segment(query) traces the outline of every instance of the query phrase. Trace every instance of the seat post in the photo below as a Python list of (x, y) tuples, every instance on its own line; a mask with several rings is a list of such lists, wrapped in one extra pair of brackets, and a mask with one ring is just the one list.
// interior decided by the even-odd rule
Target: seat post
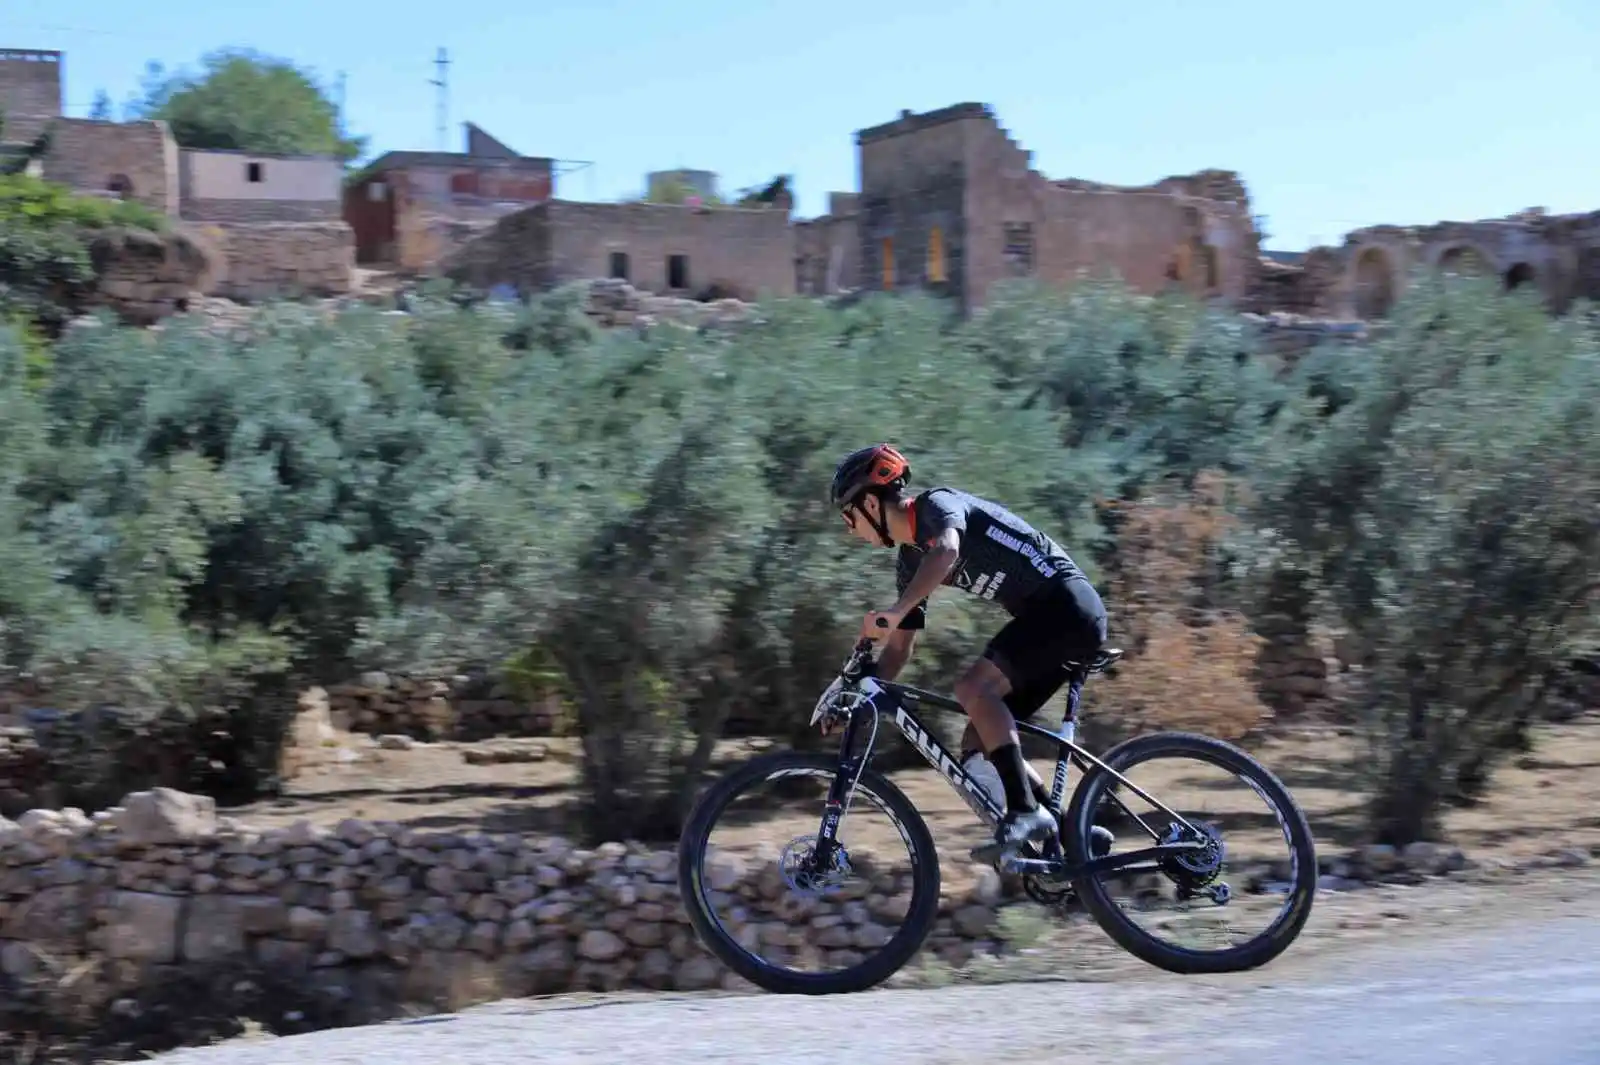
[[(1087, 667), (1074, 663), (1069, 674), (1066, 703), (1062, 723), (1056, 735), (1068, 743), (1075, 743), (1079, 702), (1088, 674)], [(1049, 806), (1054, 814), (1059, 817), (1066, 797), (1070, 756), (1066, 748), (1059, 750), (1052, 781)]]
[(1086, 683), (1088, 672), (1085, 666), (1075, 665), (1069, 675), (1066, 702), (1062, 722), (1061, 735), (1068, 740), (1074, 740), (1082, 691)]

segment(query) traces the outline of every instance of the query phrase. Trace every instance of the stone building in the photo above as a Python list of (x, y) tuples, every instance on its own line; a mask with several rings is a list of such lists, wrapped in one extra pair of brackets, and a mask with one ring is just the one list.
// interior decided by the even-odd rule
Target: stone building
[(394, 266), (406, 270), (423, 270), (435, 264), (457, 246), (507, 214), (550, 199), (553, 194), (553, 159), (519, 154), (472, 123), (465, 123), (465, 150), (461, 152), (390, 151), (363, 168), (361, 175), (344, 190), (343, 216), (355, 232), (358, 262)]
[[(5, 112), (0, 151), (31, 143), (48, 130), (51, 144), (38, 169), (42, 177), (80, 192), (139, 202), (170, 217), (189, 238), (197, 238), (220, 258), (196, 280), (205, 294), (244, 299), (263, 299), (283, 295), (331, 295), (350, 291), (353, 281), (355, 239), (340, 216), (342, 168), (336, 160), (180, 149), (167, 125), (159, 121), (114, 122), (71, 118), (61, 114), (63, 57), (59, 51), (0, 49), (0, 111)], [(106, 294), (137, 310), (141, 320), (184, 306), (187, 293), (172, 293), (173, 283), (154, 274), (141, 282), (138, 263), (159, 261), (160, 256), (129, 256)]]
[(4, 102), (8, 118), (12, 115), (58, 115), (62, 112), (63, 54), (59, 51), (26, 49), (0, 48), (0, 102)]
[(132, 200), (175, 217), (178, 213), (177, 146), (163, 122), (115, 123), (65, 117), (62, 112), (63, 53), (57, 50), (0, 49), (0, 109), (4, 116), (0, 148), (30, 144), (49, 129), (52, 143), (40, 166), (41, 177), (82, 191)]
[(1180, 283), (1201, 294), (1237, 302), (1253, 287), (1259, 247), (1246, 192), (1235, 175), (1220, 170), (1169, 179), (1147, 188), (1121, 188), (1080, 181), (1052, 181), (1030, 168), (1030, 158), (981, 104), (960, 104), (922, 115), (904, 114), (893, 122), (857, 133), (862, 191), (832, 193), (829, 214), (810, 220), (793, 220), (787, 195), (763, 206), (698, 208), (650, 204), (585, 204), (557, 201), (510, 216), (449, 259), (445, 273), (487, 287), (505, 283), (526, 291), (581, 277), (619, 277), (656, 294), (692, 294), (707, 290), (820, 295), (855, 289), (927, 289), (953, 297), (966, 309), (981, 306), (991, 285), (1005, 277), (1032, 276), (1063, 285), (1085, 275), (1116, 275), (1145, 292)]
[(569, 281), (606, 277), (626, 280), (636, 288), (660, 295), (693, 296), (719, 290), (749, 298), (796, 294), (795, 238), (787, 204), (762, 207), (704, 207), (648, 203), (588, 203), (553, 200), (510, 214), (449, 258), (441, 267), (448, 276), (486, 289), (506, 284), (523, 293), (542, 291)]
[(179, 155), (179, 193), (181, 218), (198, 221), (241, 222), (331, 221), (341, 219), (343, 164), (334, 156), (270, 156), (234, 151), (182, 149)]
[(1147, 187), (1120, 187), (1079, 180), (1051, 180), (1032, 168), (1030, 156), (997, 121), (991, 109), (979, 103), (961, 103), (919, 115), (904, 110), (898, 119), (856, 133), (861, 191), (806, 228), (797, 247), (803, 291), (826, 291), (849, 273), (843, 262), (854, 257), (858, 284), (868, 289), (922, 288), (954, 297), (967, 310), (983, 305), (990, 287), (1008, 277), (1034, 277), (1051, 284), (1066, 284), (1085, 276), (1116, 276), (1140, 291), (1154, 292), (1179, 283), (1198, 294), (1238, 303), (1253, 286), (1260, 244), (1243, 184), (1229, 171), (1211, 171), (1166, 179)]
[(1537, 208), (1504, 218), (1471, 222), (1443, 222), (1423, 227), (1375, 226), (1350, 232), (1340, 247), (1314, 249), (1312, 253), (1332, 265), (1316, 297), (1320, 312), (1336, 316), (1375, 319), (1386, 317), (1419, 269), (1496, 276), (1508, 290), (1532, 285), (1553, 312), (1563, 312), (1577, 299), (1600, 300), (1600, 212), (1552, 216)]

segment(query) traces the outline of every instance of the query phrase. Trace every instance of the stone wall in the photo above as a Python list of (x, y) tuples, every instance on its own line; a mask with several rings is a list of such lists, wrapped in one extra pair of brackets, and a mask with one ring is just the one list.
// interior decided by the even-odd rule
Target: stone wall
[(118, 123), (81, 119), (61, 118), (54, 120), (52, 147), (44, 162), (44, 178), (82, 190), (118, 191), (124, 198), (134, 200), (175, 218), (179, 213), (178, 148), (165, 122), (153, 121)]
[(149, 325), (187, 309), (191, 300), (214, 282), (214, 275), (221, 265), (217, 250), (209, 247), (195, 234), (182, 230), (160, 235), (135, 231), (113, 231), (99, 235), (89, 246), (97, 277), (96, 300), (114, 311), (126, 324)]
[(1506, 217), (1469, 222), (1446, 221), (1427, 226), (1376, 226), (1350, 232), (1339, 248), (1313, 250), (1338, 260), (1338, 274), (1331, 301), (1333, 313), (1371, 320), (1386, 317), (1407, 288), (1415, 272), (1436, 270), (1461, 274), (1494, 276), (1508, 289), (1528, 287), (1538, 292), (1549, 309), (1562, 313), (1579, 298), (1600, 298), (1600, 212), (1552, 216), (1538, 208)]
[(263, 199), (184, 199), (182, 206), (182, 214), (185, 220), (230, 223), (321, 222), (341, 220), (341, 203), (337, 200), (321, 201), (297, 199), (285, 200)]
[[(359, 982), (399, 1004), (448, 1001), (469, 985), (479, 1000), (583, 990), (748, 988), (708, 954), (692, 932), (677, 891), (676, 852), (611, 841), (587, 850), (560, 838), (417, 831), (400, 825), (347, 819), (329, 831), (306, 822), (263, 832), (218, 816), (212, 800), (159, 788), (129, 795), (121, 805), (89, 817), (77, 810), (33, 810), (0, 825), (0, 974), (13, 979), (74, 970), (79, 1002), (106, 1007), (181, 973), (236, 963), (283, 981), (311, 981), (346, 992)], [(866, 866), (839, 893), (812, 900), (787, 894), (771, 844), (741, 853), (713, 854), (707, 876), (739, 934), (764, 943), (764, 953), (834, 966), (883, 941), (903, 917), (911, 896), (905, 870)], [(957, 966), (1003, 948), (1000, 913), (1016, 900), (1012, 888), (990, 869), (975, 869), (974, 879), (957, 888), (949, 878), (925, 953)], [(1344, 887), (1394, 874), (1443, 874), (1469, 865), (1459, 851), (1416, 843), (1401, 854), (1380, 846), (1324, 863), (1327, 887)], [(1277, 872), (1264, 865), (1231, 876), (1241, 891), (1259, 891)]]
[(958, 295), (968, 310), (983, 306), (992, 285), (1012, 277), (1032, 277), (1051, 285), (1068, 285), (1083, 276), (1114, 274), (1136, 290), (1152, 294), (1178, 283), (1198, 295), (1237, 303), (1254, 287), (1260, 243), (1242, 181), (1231, 171), (1209, 170), (1140, 187), (1118, 187), (1095, 182), (1049, 179), (1032, 167), (1031, 157), (982, 104), (964, 103), (922, 114), (903, 112), (899, 119), (857, 133), (862, 180), (859, 217), (862, 281), (866, 289), (921, 287)]
[(207, 294), (240, 301), (302, 296), (335, 296), (350, 293), (354, 282), (354, 237), (349, 225), (341, 222), (240, 224), (210, 222), (196, 228), (218, 247), (223, 262)]
[[(622, 256), (627, 280), (636, 289), (657, 294), (688, 295), (719, 284), (753, 297), (764, 295), (790, 296), (796, 292), (795, 237), (787, 212), (777, 209), (701, 208), (661, 204), (620, 204), (553, 201), (508, 215), (463, 248), (442, 267), (448, 276), (488, 289), (504, 283), (524, 292), (545, 290), (569, 282), (614, 276), (613, 256)], [(685, 275), (682, 286), (671, 285), (669, 258), (682, 255)]]
[(809, 296), (824, 296), (856, 290), (861, 284), (861, 239), (856, 215), (853, 209), (846, 213), (833, 213), (814, 219), (795, 222), (796, 255), (796, 288), (799, 293)]
[(474, 740), (498, 736), (546, 736), (556, 728), (559, 711), (553, 704), (530, 706), (515, 699), (504, 686), (490, 679), (462, 675), (440, 678), (414, 677), (373, 670), (345, 684), (309, 689), (300, 700), (302, 713), (317, 714), (324, 709), (330, 724), (337, 729), (377, 735), (404, 735), (423, 740)]
[[(261, 832), (219, 817), (211, 799), (159, 789), (127, 796), (122, 805), (87, 818), (80, 810), (34, 810), (0, 826), (0, 971), (17, 978), (40, 968), (94, 961), (108, 998), (161, 978), (171, 967), (240, 961), (286, 977), (332, 970), (353, 978), (360, 971), (387, 981), (396, 1000), (427, 1001), (473, 972), (487, 976), (495, 997), (623, 987), (688, 990), (737, 985), (694, 937), (678, 897), (676, 853), (615, 842), (584, 850), (561, 838), (416, 831), (399, 825), (346, 820), (330, 831), (305, 823)], [(879, 941), (897, 922), (909, 897), (904, 876), (884, 869), (857, 889), (815, 901), (783, 900), (775, 863), (731, 854), (713, 859), (712, 887), (743, 906), (742, 927), (766, 941), (831, 955)], [(929, 951), (955, 961), (994, 947), (996, 908), (1002, 902), (998, 879), (987, 869), (967, 891), (946, 893)]]
[(60, 51), (0, 48), (0, 107), (9, 115), (56, 116), (62, 112), (63, 55)]
[(390, 153), (376, 162), (364, 178), (344, 188), (343, 216), (356, 230), (359, 261), (381, 263), (409, 272), (427, 272), (455, 251), (465, 240), (487, 229), (500, 219), (548, 199), (552, 189), (552, 160), (532, 158), (476, 158), (467, 163), (444, 153)]

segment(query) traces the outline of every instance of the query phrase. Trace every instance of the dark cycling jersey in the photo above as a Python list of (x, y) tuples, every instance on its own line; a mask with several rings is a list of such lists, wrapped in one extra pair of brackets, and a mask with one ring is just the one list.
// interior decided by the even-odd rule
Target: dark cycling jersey
[[(917, 545), (901, 545), (896, 557), (897, 590), (903, 594), (934, 540), (949, 527), (958, 530), (960, 541), (957, 563), (941, 584), (996, 602), (1014, 618), (1028, 601), (1040, 591), (1059, 587), (1068, 580), (1085, 576), (1060, 545), (1002, 506), (956, 489), (940, 486), (929, 488), (914, 499), (912, 511), (912, 534)], [(901, 621), (901, 629), (922, 629), (926, 623), (926, 598)]]

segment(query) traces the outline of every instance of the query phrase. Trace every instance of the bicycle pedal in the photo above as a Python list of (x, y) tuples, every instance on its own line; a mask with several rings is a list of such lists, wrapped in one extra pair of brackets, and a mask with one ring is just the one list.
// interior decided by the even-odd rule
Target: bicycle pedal
[(1007, 844), (993, 842), (976, 847), (969, 852), (973, 861), (994, 866), (1000, 872), (1015, 871), (1005, 867), (1015, 863), (1021, 856), (1022, 844)]

